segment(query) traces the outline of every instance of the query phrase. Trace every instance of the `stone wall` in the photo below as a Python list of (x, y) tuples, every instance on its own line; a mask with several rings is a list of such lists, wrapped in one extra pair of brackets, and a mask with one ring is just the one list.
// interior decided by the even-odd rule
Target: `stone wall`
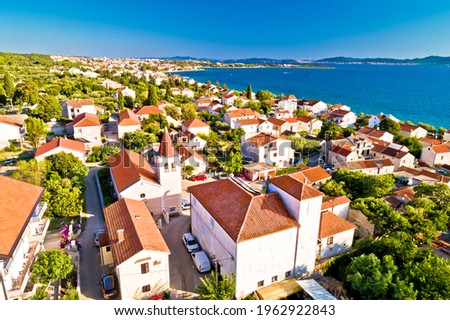
[(361, 211), (353, 209), (350, 208), (349, 211), (347, 220), (355, 224), (357, 227), (355, 230), (355, 236), (360, 238), (364, 238), (373, 237), (374, 235), (374, 224), (369, 221), (368, 219)]

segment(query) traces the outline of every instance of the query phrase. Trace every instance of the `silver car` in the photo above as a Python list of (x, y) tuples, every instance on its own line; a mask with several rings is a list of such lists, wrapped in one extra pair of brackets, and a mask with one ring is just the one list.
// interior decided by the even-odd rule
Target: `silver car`
[(182, 236), (182, 240), (188, 251), (190, 253), (198, 251), (200, 249), (198, 244), (196, 240), (192, 234), (190, 233), (186, 233)]

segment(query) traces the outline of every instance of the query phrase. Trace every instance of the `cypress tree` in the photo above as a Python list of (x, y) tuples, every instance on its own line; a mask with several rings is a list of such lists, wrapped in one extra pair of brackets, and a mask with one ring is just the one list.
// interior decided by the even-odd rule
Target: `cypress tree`
[(249, 83), (247, 90), (247, 98), (250, 100), (252, 100), (252, 87)]
[(4, 82), (3, 87), (5, 91), (7, 98), (12, 98), (15, 90), (13, 81), (9, 73), (5, 73), (4, 78)]

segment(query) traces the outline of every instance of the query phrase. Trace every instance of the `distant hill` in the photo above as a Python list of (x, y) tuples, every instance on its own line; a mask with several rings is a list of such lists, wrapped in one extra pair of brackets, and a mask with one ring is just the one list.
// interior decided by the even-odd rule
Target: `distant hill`
[(351, 63), (369, 63), (392, 64), (404, 64), (427, 65), (450, 65), (450, 57), (432, 56), (423, 58), (405, 59), (381, 58), (361, 58), (341, 57), (337, 57), (327, 58), (314, 61), (320, 63), (342, 63), (346, 64)]
[(280, 65), (284, 64), (299, 65), (304, 64), (294, 59), (284, 59), (262, 58), (255, 58), (233, 59), (221, 59), (199, 58), (187, 56), (176, 56), (174, 57), (170, 57), (160, 58), (158, 59), (177, 61), (202, 61), (217, 62), (229, 64), (263, 64)]

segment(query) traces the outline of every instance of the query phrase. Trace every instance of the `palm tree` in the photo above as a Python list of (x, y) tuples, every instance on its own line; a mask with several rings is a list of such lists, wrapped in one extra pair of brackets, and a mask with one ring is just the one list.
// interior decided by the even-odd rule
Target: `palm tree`
[(201, 284), (196, 287), (196, 291), (199, 295), (199, 300), (231, 300), (235, 298), (236, 283), (235, 276), (232, 274), (223, 276), (212, 271), (210, 277), (206, 277), (200, 278)]

